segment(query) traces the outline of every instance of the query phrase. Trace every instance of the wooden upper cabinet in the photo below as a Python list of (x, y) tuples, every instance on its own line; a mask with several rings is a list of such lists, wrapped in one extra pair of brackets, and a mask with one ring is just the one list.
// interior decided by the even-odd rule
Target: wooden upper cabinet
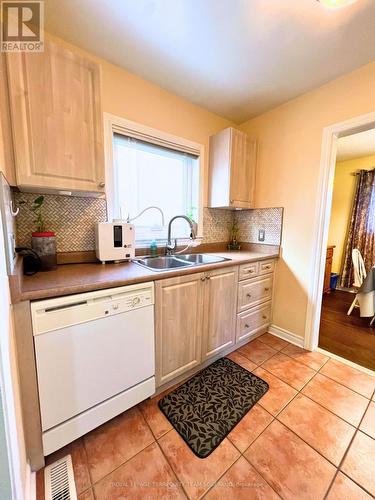
[(257, 144), (255, 140), (251, 138), (244, 133), (234, 128), (227, 128), (215, 135), (210, 137), (209, 158), (209, 207), (250, 208), (254, 208), (254, 198)]
[(67, 190), (97, 193), (104, 192), (104, 160), (102, 116), (100, 97), (100, 68), (98, 64), (50, 40), (46, 40), (44, 53), (29, 53), (7, 54), (7, 70), (17, 183), (20, 188), (42, 188), (56, 190)]
[(16, 179), (14, 161), (13, 144), (11, 126), (9, 102), (8, 84), (6, 76), (6, 68), (5, 53), (0, 54), (0, 170), (5, 176), (10, 185), (16, 186)]

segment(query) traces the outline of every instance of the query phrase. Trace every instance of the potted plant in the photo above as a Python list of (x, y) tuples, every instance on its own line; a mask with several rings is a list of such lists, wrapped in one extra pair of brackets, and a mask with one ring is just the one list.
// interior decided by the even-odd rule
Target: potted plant
[(231, 250), (240, 250), (240, 246), (238, 242), (239, 234), (239, 227), (238, 223), (236, 219), (234, 219), (231, 225), (230, 232), (230, 240), (228, 245), (228, 249)]
[(50, 270), (56, 268), (57, 264), (56, 251), (56, 238), (54, 232), (45, 230), (45, 224), (43, 214), (44, 196), (40, 194), (34, 201), (31, 210), (35, 216), (34, 222), (36, 226), (36, 231), (32, 232), (32, 239), (31, 237), (32, 248), (39, 256), (41, 260), (41, 270)]

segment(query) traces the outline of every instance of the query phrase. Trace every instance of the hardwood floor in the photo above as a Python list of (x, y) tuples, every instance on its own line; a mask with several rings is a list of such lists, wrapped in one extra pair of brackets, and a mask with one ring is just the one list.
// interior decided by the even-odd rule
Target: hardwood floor
[(337, 290), (323, 296), (321, 321), (320, 328), (319, 347), (353, 362), (370, 369), (375, 370), (375, 327), (369, 327), (370, 318), (361, 318), (359, 315), (359, 309), (355, 308), (351, 315), (347, 317), (347, 311), (354, 298), (354, 294), (347, 292)]

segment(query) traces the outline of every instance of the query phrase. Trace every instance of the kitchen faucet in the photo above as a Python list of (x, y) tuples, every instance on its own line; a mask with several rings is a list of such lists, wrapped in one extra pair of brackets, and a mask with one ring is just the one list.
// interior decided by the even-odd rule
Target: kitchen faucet
[(184, 215), (177, 215), (172, 218), (169, 222), (168, 227), (168, 234), (166, 248), (166, 254), (168, 255), (172, 255), (175, 251), (177, 247), (177, 238), (175, 239), (173, 244), (172, 245), (171, 234), (171, 228), (173, 221), (179, 218), (185, 219), (188, 223), (189, 225), (191, 230), (190, 239), (195, 240), (197, 235), (197, 224), (194, 222), (188, 217)]

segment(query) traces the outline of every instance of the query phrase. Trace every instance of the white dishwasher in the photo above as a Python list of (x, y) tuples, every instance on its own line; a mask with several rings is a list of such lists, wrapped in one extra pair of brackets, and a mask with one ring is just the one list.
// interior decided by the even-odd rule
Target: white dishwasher
[(154, 303), (154, 283), (140, 284), (33, 302), (31, 306), (42, 426), (44, 455), (49, 454), (150, 396), (155, 393)]

